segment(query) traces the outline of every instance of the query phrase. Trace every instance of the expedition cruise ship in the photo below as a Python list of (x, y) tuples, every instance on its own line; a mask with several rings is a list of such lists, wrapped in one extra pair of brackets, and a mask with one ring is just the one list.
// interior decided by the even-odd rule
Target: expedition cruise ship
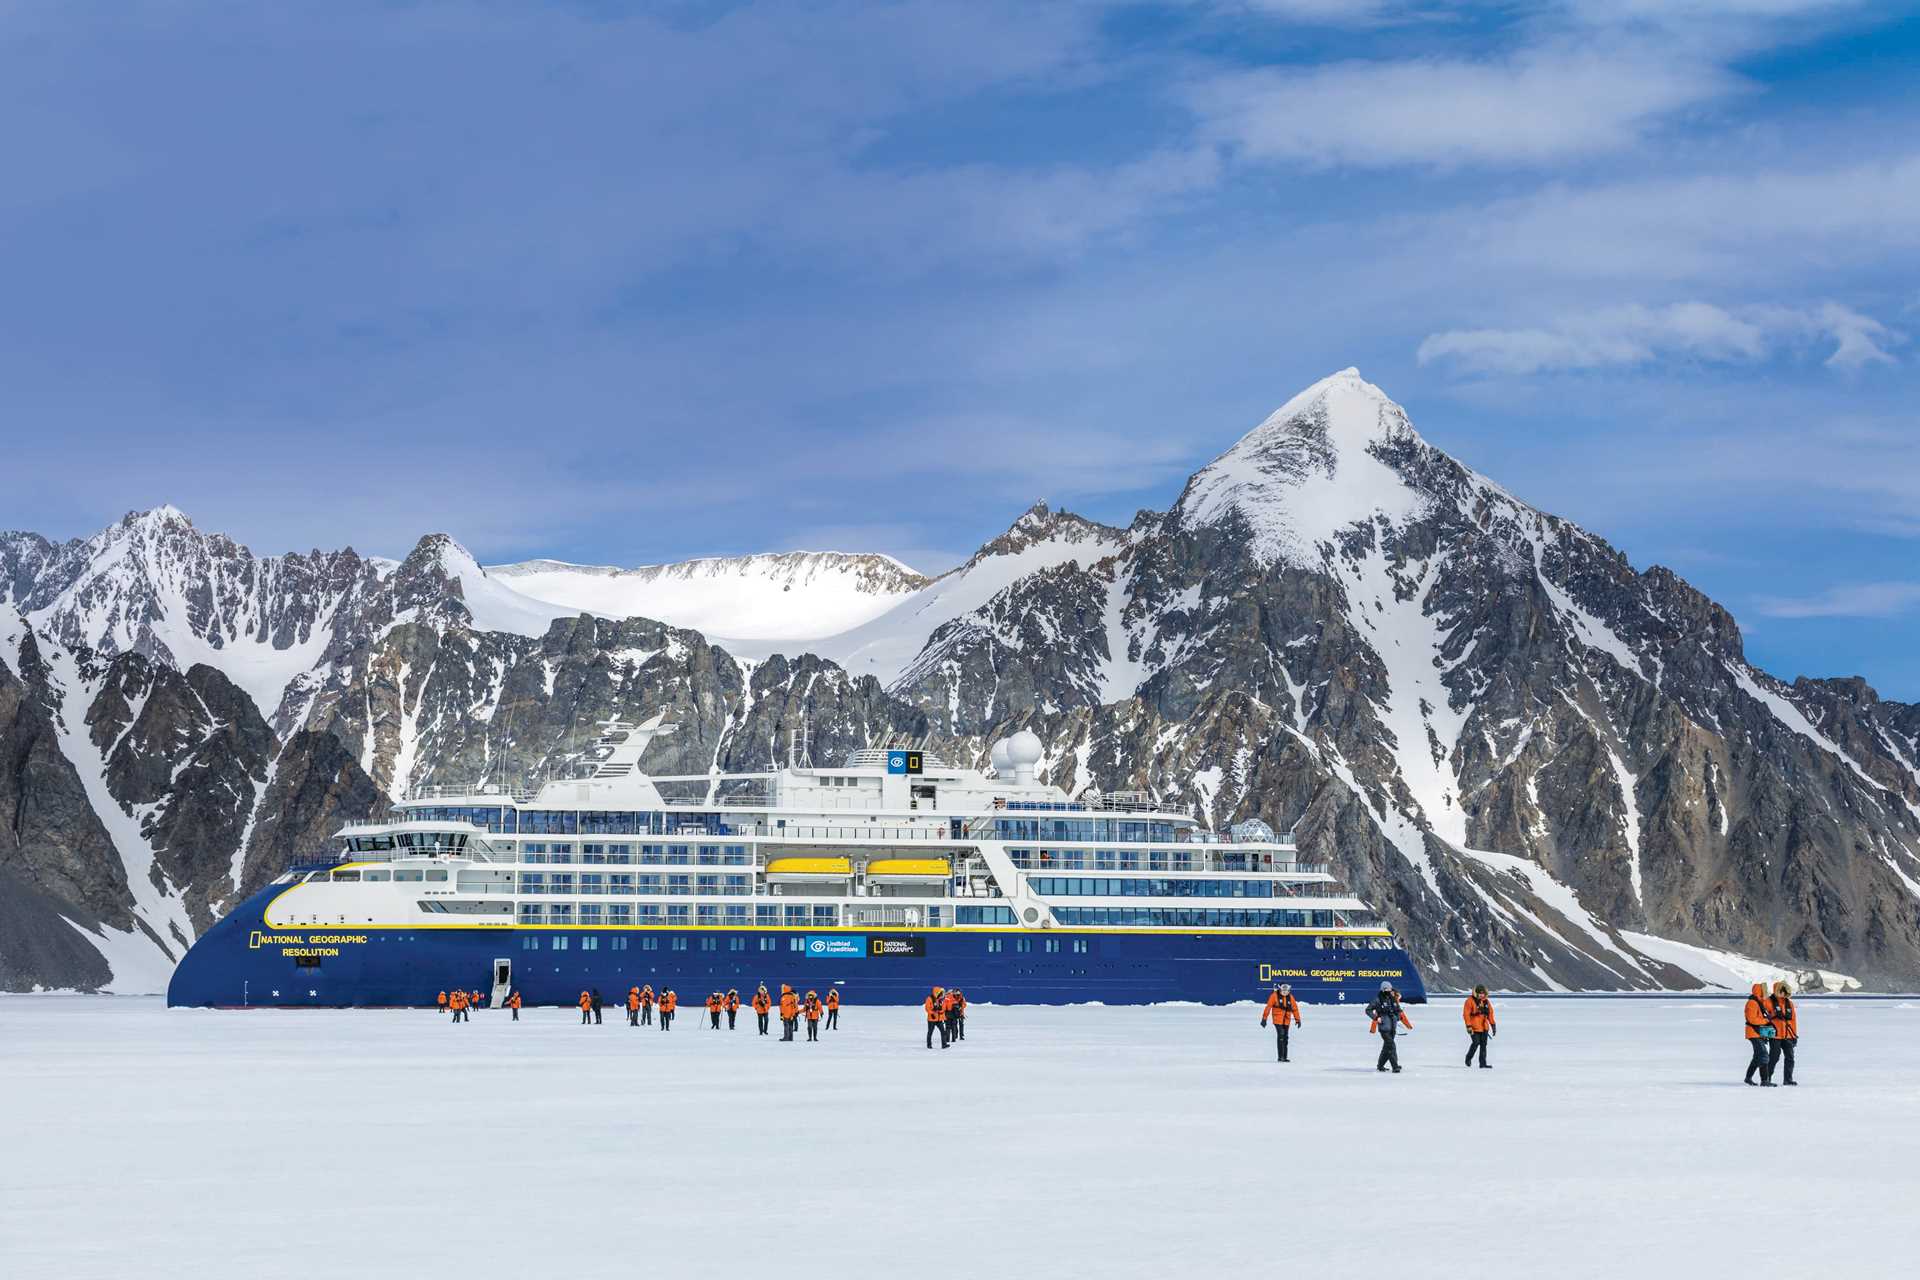
[(755, 774), (648, 777), (638, 766), (649, 741), (672, 728), (657, 715), (645, 724), (610, 723), (571, 777), (515, 794), (491, 787), (418, 789), (381, 821), (345, 826), (330, 860), (294, 868), (235, 908), (194, 944), (171, 978), (170, 1006), (431, 1006), (441, 990), (519, 991), (527, 1004), (572, 1004), (587, 987), (614, 996), (642, 983), (692, 992), (782, 984), (839, 989), (846, 1001), (917, 1004), (931, 985), (961, 986), (973, 1001), (1012, 1003), (1241, 1001), (1282, 980), (1306, 1001), (1362, 1000), (1389, 979), (1412, 1001), (1425, 998), (1418, 973), (1388, 930), (1322, 866), (1300, 863), (1293, 841), (1255, 822), (1218, 835), (1136, 793), (1074, 798), (1034, 778), (1042, 744), (1025, 731), (995, 744), (991, 771), (954, 767), (916, 748), (861, 749), (839, 768), (788, 767)]

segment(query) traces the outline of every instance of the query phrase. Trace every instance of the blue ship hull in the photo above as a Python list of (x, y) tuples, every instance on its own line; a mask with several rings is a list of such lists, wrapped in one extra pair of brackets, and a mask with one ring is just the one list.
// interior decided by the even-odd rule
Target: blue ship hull
[(281, 888), (272, 886), (246, 901), (195, 943), (174, 973), (168, 992), (169, 1006), (262, 1007), (431, 1007), (451, 987), (490, 992), (498, 961), (511, 964), (511, 983), (528, 1005), (573, 1005), (583, 989), (598, 989), (610, 1000), (636, 984), (676, 990), (689, 1007), (714, 990), (838, 988), (846, 1002), (865, 1004), (918, 1004), (931, 986), (961, 987), (972, 1001), (1014, 1004), (1197, 1002), (1215, 1004), (1262, 998), (1273, 982), (1287, 982), (1303, 1003), (1366, 1002), (1389, 980), (1409, 1002), (1425, 1001), (1424, 984), (1402, 949), (1319, 949), (1313, 937), (1290, 934), (1135, 932), (1088, 930), (804, 931), (765, 929), (337, 926), (271, 929), (263, 912)]

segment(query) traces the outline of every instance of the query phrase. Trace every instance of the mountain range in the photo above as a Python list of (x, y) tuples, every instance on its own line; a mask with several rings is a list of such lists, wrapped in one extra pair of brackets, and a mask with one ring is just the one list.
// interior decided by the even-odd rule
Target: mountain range
[(883, 555), (793, 552), (621, 569), (540, 560), (483, 567), (448, 535), (429, 534), (399, 563), (341, 550), (263, 557), (163, 505), (66, 544), (18, 531), (0, 539), (0, 989), (156, 990), (191, 939), (243, 895), (322, 846), (329, 831), (419, 784), (526, 779), (591, 738), (595, 721), (667, 710), (682, 729), (650, 750), (656, 773), (761, 768), (785, 759), (791, 731), (804, 724), (816, 760), (884, 740), (921, 740), (953, 759), (982, 762), (993, 739), (1029, 727), (1047, 744), (1041, 775), (1071, 791), (1145, 788), (1217, 825), (1260, 816), (1337, 868), (1394, 925), (1436, 987), (1478, 981), (1513, 989), (1644, 989), (1731, 985), (1763, 965), (1908, 990), (1920, 981), (1920, 707), (1881, 699), (1860, 679), (1782, 681), (1748, 664), (1730, 614), (1664, 567), (1638, 571), (1600, 537), (1531, 506), (1427, 443), (1387, 395), (1348, 369), (1307, 388), (1191, 477), (1172, 506), (1115, 528), (1037, 504), (955, 569), (929, 578)]

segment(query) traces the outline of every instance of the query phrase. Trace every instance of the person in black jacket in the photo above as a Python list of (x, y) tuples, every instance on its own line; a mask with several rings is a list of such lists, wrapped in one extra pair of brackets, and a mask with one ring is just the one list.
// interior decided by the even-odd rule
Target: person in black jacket
[(1382, 1045), (1376, 1065), (1377, 1071), (1386, 1072), (1391, 1066), (1392, 1073), (1400, 1073), (1402, 1069), (1397, 1054), (1397, 1034), (1402, 1024), (1411, 1031), (1413, 1025), (1402, 1008), (1397, 994), (1391, 983), (1382, 981), (1377, 999), (1366, 1007), (1365, 1012), (1373, 1020), (1369, 1030), (1380, 1035)]
[(591, 991), (591, 1004), (592, 1020), (595, 1025), (601, 1025), (603, 1002), (601, 994), (596, 986)]

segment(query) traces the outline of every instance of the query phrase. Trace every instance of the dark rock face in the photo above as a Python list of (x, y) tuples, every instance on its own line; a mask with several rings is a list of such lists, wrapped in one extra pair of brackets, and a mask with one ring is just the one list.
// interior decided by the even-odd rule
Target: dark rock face
[(1881, 700), (1861, 680), (1778, 681), (1746, 664), (1734, 619), (1665, 568), (1638, 572), (1604, 541), (1521, 502), (1421, 440), (1401, 409), (1349, 371), (1311, 388), (1194, 476), (1168, 513), (1143, 512), (1123, 531), (1037, 505), (953, 573), (915, 583), (929, 602), (964, 585), (979, 607), (929, 611), (898, 666), (858, 678), (814, 653), (743, 661), (684, 628), (584, 616), (497, 631), (496, 584), (445, 535), (430, 535), (398, 566), (345, 551), (263, 559), (163, 508), (64, 546), (25, 533), (0, 536), (0, 986), (95, 987), (109, 981), (95, 937), (110, 929), (174, 954), (235, 899), (321, 847), (331, 830), (420, 783), (526, 782), (593, 739), (598, 721), (665, 713), (681, 728), (652, 747), (645, 766), (656, 775), (761, 769), (787, 761), (798, 728), (819, 763), (881, 741), (915, 739), (958, 761), (982, 762), (994, 737), (1031, 727), (1048, 746), (1042, 774), (1070, 791), (1145, 789), (1220, 826), (1252, 816), (1295, 831), (1306, 856), (1331, 862), (1394, 926), (1435, 981), (1618, 988), (1695, 985), (1682, 943), (1902, 987), (1920, 980), (1920, 707)]

